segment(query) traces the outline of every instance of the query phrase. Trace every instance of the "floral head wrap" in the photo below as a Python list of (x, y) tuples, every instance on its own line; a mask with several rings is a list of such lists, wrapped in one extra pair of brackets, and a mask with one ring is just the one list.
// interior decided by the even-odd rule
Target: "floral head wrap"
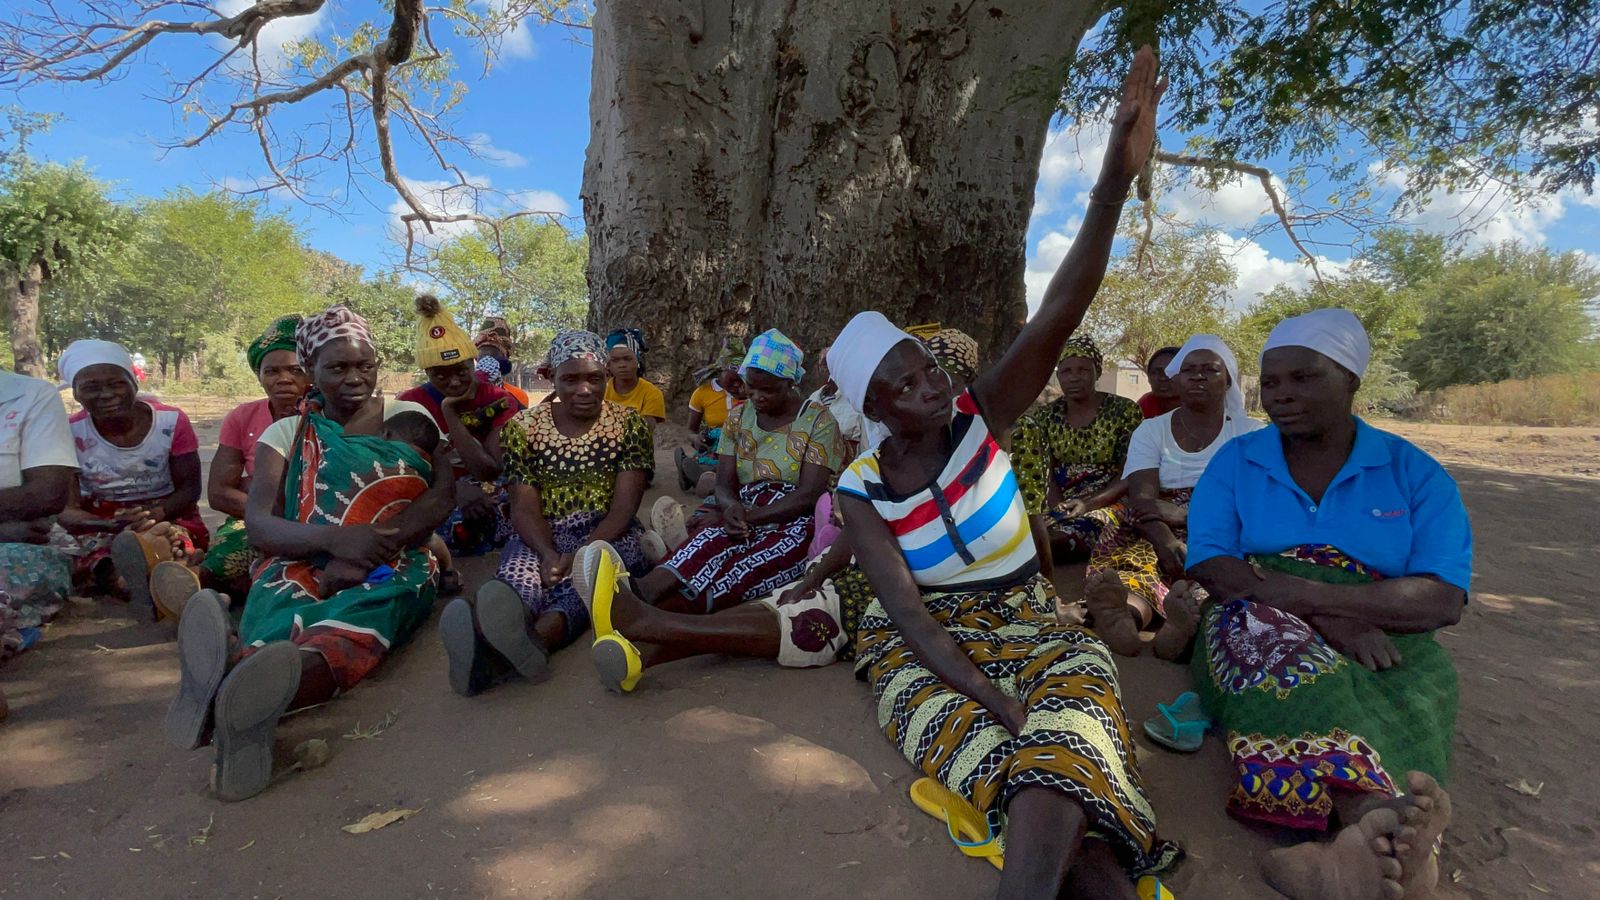
[(949, 374), (969, 382), (975, 379), (980, 365), (980, 352), (976, 340), (962, 331), (952, 328), (941, 328), (930, 335), (921, 338), (940, 366)]
[(551, 342), (545, 362), (551, 377), (559, 366), (574, 359), (585, 359), (604, 365), (606, 361), (607, 349), (604, 340), (592, 332), (573, 329), (566, 329), (557, 333)]
[(370, 327), (364, 318), (343, 305), (335, 305), (322, 312), (302, 319), (295, 331), (295, 345), (300, 364), (309, 370), (313, 365), (315, 354), (324, 345), (335, 340), (350, 339), (375, 347)]

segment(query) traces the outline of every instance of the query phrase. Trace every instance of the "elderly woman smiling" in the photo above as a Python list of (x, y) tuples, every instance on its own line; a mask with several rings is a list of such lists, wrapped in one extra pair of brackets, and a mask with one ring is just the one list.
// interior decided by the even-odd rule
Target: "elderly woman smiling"
[(1225, 730), (1238, 775), (1228, 806), (1235, 815), (1292, 829), (1325, 830), (1333, 820), (1355, 834), (1328, 844), (1308, 843), (1274, 852), (1265, 865), (1269, 883), (1296, 900), (1328, 897), (1331, 883), (1349, 888), (1337, 897), (1398, 896), (1348, 851), (1398, 812), (1416, 833), (1398, 840), (1399, 879), (1407, 899), (1431, 894), (1438, 875), (1435, 853), (1450, 816), (1450, 801), (1439, 784), (1447, 775), (1457, 702), (1456, 672), (1433, 632), (1459, 621), (1471, 579), (1471, 528), (1455, 482), (1436, 461), (1406, 441), (1372, 427), (1351, 413), (1369, 353), (1367, 336), (1355, 316), (1344, 309), (1323, 309), (1284, 321), (1270, 334), (1261, 358), (1261, 398), (1273, 426), (1237, 439), (1215, 456), (1195, 490), (1189, 513), (1189, 572), (1219, 601), (1205, 606), (1194, 667), (1204, 705)]

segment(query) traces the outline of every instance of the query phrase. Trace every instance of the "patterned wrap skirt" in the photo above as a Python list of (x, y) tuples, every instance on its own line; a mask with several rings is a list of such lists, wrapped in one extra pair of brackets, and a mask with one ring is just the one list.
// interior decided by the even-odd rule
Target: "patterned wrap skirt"
[(248, 578), (254, 565), (261, 559), (261, 554), (249, 543), (244, 520), (229, 516), (218, 528), (212, 538), (211, 545), (200, 564), (203, 569), (222, 582), (238, 581)]
[(1109, 649), (1088, 630), (1055, 624), (1053, 594), (1044, 578), (1037, 576), (1018, 586), (992, 590), (923, 594), (925, 607), (981, 672), (1005, 694), (1023, 701), (1028, 713), (1024, 733), (1015, 736), (980, 703), (951, 689), (921, 663), (876, 599), (870, 603), (859, 626), (856, 667), (872, 684), (881, 729), (911, 763), (972, 803), (987, 819), (991, 832), (1005, 838), (1007, 803), (1022, 787), (1044, 787), (1067, 794), (1086, 812), (1089, 834), (1107, 841), (1128, 871), (1136, 875), (1164, 871), (1182, 855), (1177, 846), (1156, 837), (1154, 812), (1143, 785)]
[[(1334, 806), (1330, 790), (1394, 796), (1407, 771), (1420, 770), (1446, 782), (1458, 700), (1456, 671), (1447, 651), (1430, 634), (1390, 634), (1403, 663), (1375, 673), (1335, 651), (1307, 622), (1277, 609), (1241, 599), (1205, 605), (1192, 666), (1206, 711), (1224, 728), (1237, 778), (1227, 809), (1238, 817), (1299, 829), (1327, 830)], [(1380, 576), (1330, 546), (1301, 546), (1277, 556), (1251, 556), (1257, 566), (1327, 583), (1365, 583)]]
[[(580, 597), (571, 576), (549, 587), (544, 586), (540, 574), (541, 556), (513, 532), (501, 555), (496, 577), (512, 586), (521, 599), (531, 621), (548, 611), (562, 612), (566, 630), (561, 640), (549, 649), (553, 651), (569, 645), (590, 628), (590, 612)], [(549, 522), (556, 550), (563, 554), (574, 553), (584, 545), (596, 527), (607, 515), (607, 511), (579, 511)], [(640, 541), (643, 534), (643, 527), (635, 520), (623, 534), (611, 541), (631, 575), (641, 576), (649, 570)]]
[[(1162, 579), (1154, 546), (1138, 532), (1125, 505), (1119, 502), (1110, 507), (1091, 512), (1091, 517), (1103, 523), (1087, 565), (1088, 571), (1115, 569), (1127, 589), (1150, 603), (1158, 615), (1164, 615), (1164, 602), (1170, 586)], [(1187, 508), (1193, 488), (1173, 490), (1162, 490), (1159, 494), (1160, 499)], [(1186, 540), (1186, 528), (1173, 528), (1174, 534), (1180, 540)]]
[(71, 577), (71, 558), (59, 548), (45, 544), (0, 543), (0, 661), (31, 647), (40, 639), (42, 626), (58, 614), (67, 601)]
[(1068, 501), (1087, 497), (1098, 492), (1116, 480), (1116, 473), (1108, 467), (1088, 465), (1064, 465), (1053, 471), (1049, 503), (1045, 516), (1054, 542), (1064, 545), (1060, 548), (1068, 558), (1082, 558), (1091, 554), (1105, 525), (1105, 520), (1090, 514), (1079, 516), (1068, 516), (1060, 510)]
[[(702, 602), (706, 614), (764, 596), (799, 579), (804, 573), (814, 516), (809, 512), (788, 522), (752, 527), (743, 543), (732, 540), (721, 525), (700, 529), (662, 564), (683, 583), (688, 598)], [(749, 507), (766, 507), (781, 500), (794, 491), (796, 486), (777, 482), (760, 482), (740, 487), (740, 502)]]

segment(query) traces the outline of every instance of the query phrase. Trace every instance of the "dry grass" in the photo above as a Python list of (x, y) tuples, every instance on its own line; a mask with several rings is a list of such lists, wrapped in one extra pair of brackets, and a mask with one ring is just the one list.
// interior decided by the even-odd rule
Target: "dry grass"
[(1421, 417), (1429, 420), (1474, 425), (1577, 426), (1600, 425), (1600, 373), (1575, 374), (1477, 385), (1459, 385), (1432, 392), (1421, 398)]

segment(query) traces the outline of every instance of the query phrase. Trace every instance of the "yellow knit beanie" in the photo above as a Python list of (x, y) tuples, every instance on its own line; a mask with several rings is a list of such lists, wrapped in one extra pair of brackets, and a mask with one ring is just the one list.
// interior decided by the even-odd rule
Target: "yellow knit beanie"
[(421, 294), (416, 298), (415, 307), (419, 316), (415, 354), (416, 365), (424, 369), (472, 361), (477, 353), (471, 338), (456, 323), (437, 298), (430, 294)]

